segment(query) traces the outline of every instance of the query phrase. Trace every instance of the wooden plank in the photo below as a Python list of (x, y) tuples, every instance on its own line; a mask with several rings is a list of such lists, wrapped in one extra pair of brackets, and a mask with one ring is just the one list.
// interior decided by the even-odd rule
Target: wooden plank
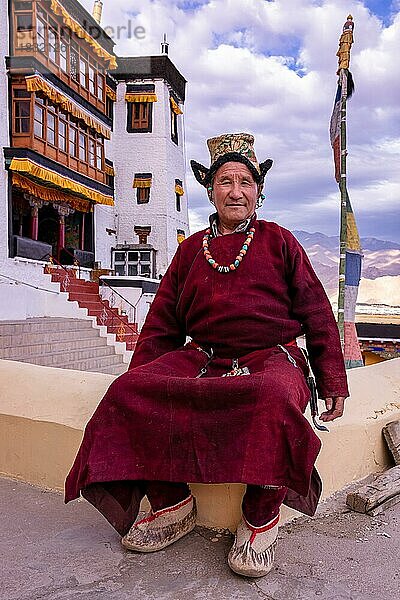
[(362, 513), (370, 514), (380, 506), (384, 511), (384, 505), (389, 501), (399, 496), (398, 500), (400, 501), (400, 465), (396, 465), (383, 473), (376, 476), (373, 481), (361, 487), (355, 492), (347, 494), (346, 504), (354, 511)]
[(399, 420), (388, 423), (383, 429), (383, 434), (386, 441), (389, 449), (393, 456), (396, 465), (400, 465), (400, 420)]

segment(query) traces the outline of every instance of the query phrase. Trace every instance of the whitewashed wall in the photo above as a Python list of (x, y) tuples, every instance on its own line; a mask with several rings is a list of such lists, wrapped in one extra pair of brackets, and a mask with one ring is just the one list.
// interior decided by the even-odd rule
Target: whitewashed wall
[[(179, 146), (172, 142), (170, 134), (170, 109), (168, 84), (163, 80), (148, 80), (143, 83), (154, 83), (158, 101), (153, 104), (153, 125), (151, 133), (128, 133), (126, 129), (127, 115), (127, 104), (125, 100), (126, 82), (119, 83), (117, 90), (117, 101), (115, 109), (115, 121), (111, 152), (116, 172), (116, 211), (118, 215), (117, 232), (117, 243), (122, 244), (138, 243), (138, 238), (134, 231), (134, 226), (151, 226), (151, 232), (148, 241), (157, 251), (157, 274), (164, 273), (177, 247), (177, 229), (181, 229), (188, 235), (189, 231), (186, 193), (182, 198), (181, 212), (176, 211), (175, 190), (175, 179), (181, 179), (185, 190), (185, 177), (182, 116), (178, 117), (179, 125)], [(137, 205), (136, 190), (132, 186), (134, 173), (148, 172), (153, 174), (149, 204)]]
[(0, 99), (1, 103), (0, 118), (0, 146), (1, 150), (0, 163), (0, 274), (4, 263), (8, 256), (8, 178), (7, 173), (4, 167), (4, 160), (3, 147), (9, 147), (9, 138), (8, 89), (8, 81), (5, 64), (5, 58), (9, 53), (9, 29), (8, 6), (7, 0), (0, 0)]
[(100, 205), (96, 205), (94, 208), (94, 229), (95, 251), (95, 260), (101, 262), (101, 268), (111, 268), (111, 248), (115, 246), (116, 242), (116, 235), (110, 234), (105, 230), (108, 229), (115, 230), (116, 216), (115, 218), (116, 207)]

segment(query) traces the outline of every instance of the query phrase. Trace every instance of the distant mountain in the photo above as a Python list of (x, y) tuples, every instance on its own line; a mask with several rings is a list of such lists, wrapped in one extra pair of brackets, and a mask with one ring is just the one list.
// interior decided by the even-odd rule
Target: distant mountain
[[(328, 295), (334, 294), (337, 287), (339, 255), (339, 236), (329, 236), (319, 232), (311, 233), (296, 229), (293, 233), (305, 249), (318, 275), (326, 288)], [(373, 280), (388, 276), (395, 277), (400, 275), (400, 244), (375, 238), (362, 238), (361, 243), (363, 250), (363, 257), (362, 279)]]
[[(293, 233), (303, 246), (305, 247), (309, 245), (320, 244), (326, 248), (335, 249), (339, 247), (339, 236), (329, 236), (319, 232), (311, 233), (300, 230), (294, 230)], [(371, 237), (364, 238), (361, 238), (361, 244), (364, 251), (367, 250), (375, 251), (382, 250), (394, 250), (392, 249), (400, 250), (400, 244), (395, 242), (383, 240)]]

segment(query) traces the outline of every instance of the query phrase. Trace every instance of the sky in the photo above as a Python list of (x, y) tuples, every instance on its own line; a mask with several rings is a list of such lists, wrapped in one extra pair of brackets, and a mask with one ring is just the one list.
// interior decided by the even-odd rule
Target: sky
[[(113, 35), (116, 54), (121, 56), (158, 55), (163, 34), (167, 34), (170, 58), (188, 82), (184, 114), (187, 169), (185, 198), (188, 203), (191, 233), (204, 227), (211, 210), (205, 191), (195, 180), (190, 170), (190, 158), (209, 165), (206, 139), (222, 133), (247, 131), (254, 134), (256, 151), (259, 162), (271, 157), (275, 162), (266, 179), (264, 207), (258, 211), (259, 217), (277, 222), (287, 228), (335, 235), (339, 232), (340, 196), (334, 177), (332, 153), (329, 140), (329, 124), (337, 83), (337, 51), (339, 37), (348, 14), (353, 14), (355, 29), (350, 68), (357, 88), (348, 105), (348, 189), (361, 237), (374, 237), (400, 242), (400, 70), (398, 64), (400, 53), (400, 0), (134, 0), (104, 0), (102, 25), (116, 28), (131, 21), (131, 32), (137, 27), (145, 28), (140, 36)], [(80, 0), (91, 13), (93, 0)]]

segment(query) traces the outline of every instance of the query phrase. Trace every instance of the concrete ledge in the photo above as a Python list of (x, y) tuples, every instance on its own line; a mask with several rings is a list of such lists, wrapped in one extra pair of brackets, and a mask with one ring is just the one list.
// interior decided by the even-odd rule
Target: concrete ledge
[[(34, 484), (59, 490), (63, 489), (64, 479), (72, 463), (82, 437), (84, 426), (114, 377), (102, 374), (51, 368), (0, 359), (0, 472)], [(317, 464), (324, 483), (325, 498), (346, 485), (371, 473), (385, 468), (390, 462), (381, 431), (385, 424), (400, 417), (400, 358), (349, 372), (351, 397), (348, 401), (345, 416), (331, 425), (331, 433), (321, 433), (323, 445)], [(215, 485), (193, 484), (193, 490), (198, 500), (200, 525), (234, 529), (240, 516), (240, 501), (245, 487), (239, 484)], [(285, 511), (283, 519), (288, 520), (294, 511)]]

